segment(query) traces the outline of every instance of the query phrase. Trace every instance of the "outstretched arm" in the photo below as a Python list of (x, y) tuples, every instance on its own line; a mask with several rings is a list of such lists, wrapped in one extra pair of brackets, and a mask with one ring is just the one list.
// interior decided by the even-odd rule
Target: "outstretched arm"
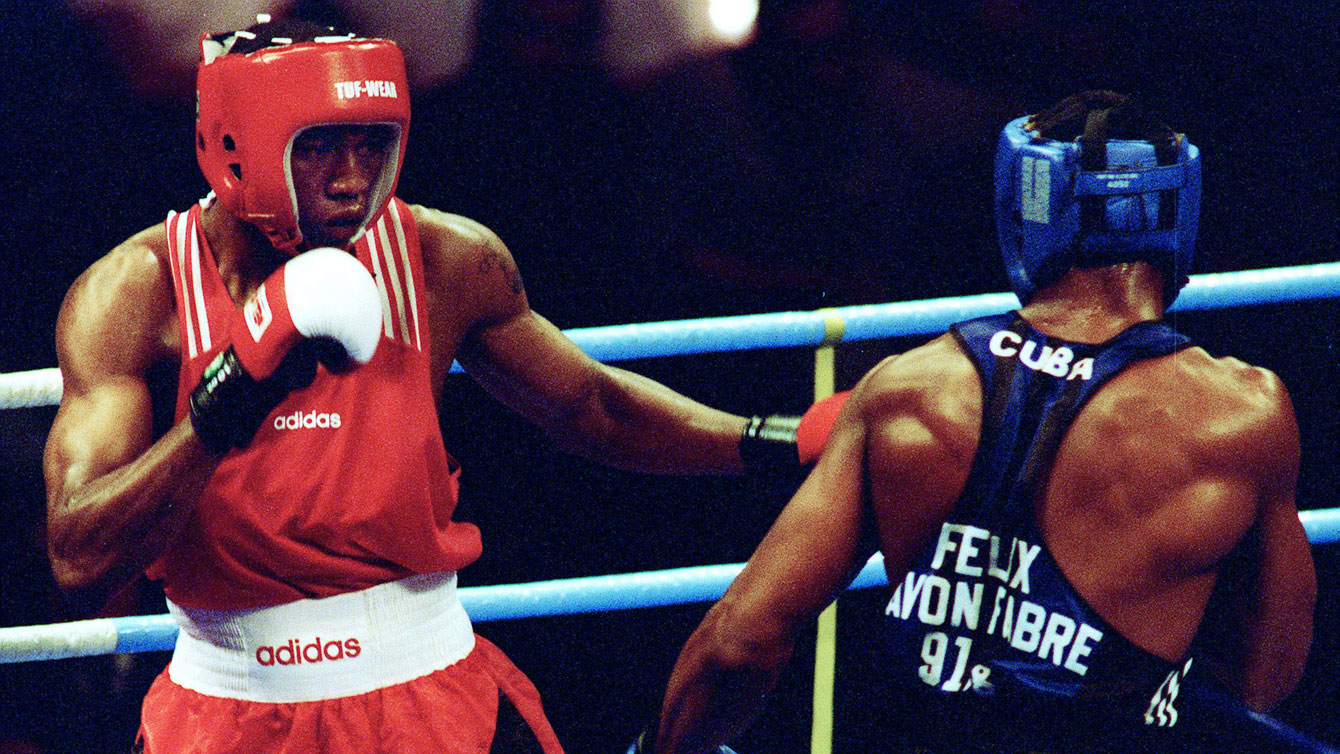
[[(449, 299), (436, 304), (434, 346), (444, 353), (454, 350), (457, 359), (471, 376), (493, 396), (538, 426), (563, 449), (614, 467), (652, 473), (733, 473), (743, 469), (738, 446), (747, 419), (706, 406), (648, 378), (592, 360), (545, 318), (530, 309), (510, 252), (490, 230), (465, 219), (421, 210), (419, 223), (432, 296), (442, 297), (451, 289)], [(452, 332), (453, 319), (469, 317), (455, 326), (463, 332), (459, 344), (438, 342), (439, 334)]]
[(540, 427), (564, 450), (622, 469), (655, 473), (732, 473), (742, 469), (738, 446), (746, 419), (698, 403), (644, 376), (593, 361), (546, 319), (528, 310), (502, 323), (482, 329), (462, 349), (458, 358), (472, 376), (495, 397)]

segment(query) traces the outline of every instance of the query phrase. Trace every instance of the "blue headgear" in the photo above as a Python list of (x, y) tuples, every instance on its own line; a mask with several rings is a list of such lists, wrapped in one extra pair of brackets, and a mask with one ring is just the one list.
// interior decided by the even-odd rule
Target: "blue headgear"
[(1170, 305), (1188, 278), (1197, 233), (1200, 197), (1200, 151), (1182, 135), (1162, 127), (1144, 140), (1107, 139), (1107, 118), (1126, 98), (1114, 95), (1120, 99), (1087, 111), (1083, 134), (1073, 141), (1057, 141), (1039, 135), (1032, 116), (1012, 120), (999, 136), (994, 172), (996, 225), (1006, 270), (1013, 290), (1025, 305), (1039, 289), (1058, 279), (1070, 268), (1096, 267), (1124, 262), (1145, 261), (1163, 271), (1165, 304)]

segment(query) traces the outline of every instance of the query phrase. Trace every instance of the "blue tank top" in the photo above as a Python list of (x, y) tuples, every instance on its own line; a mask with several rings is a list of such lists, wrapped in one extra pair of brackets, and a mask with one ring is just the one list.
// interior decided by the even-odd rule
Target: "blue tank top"
[[(1107, 718), (1141, 727), (1168, 727), (1176, 723), (1178, 689), (1192, 663), (1189, 657), (1172, 663), (1136, 647), (1103, 620), (1071, 586), (1048, 551), (1035, 518), (1035, 496), (1048, 477), (1058, 447), (1077, 414), (1106, 381), (1135, 361), (1169, 354), (1191, 345), (1191, 341), (1160, 322), (1141, 322), (1103, 344), (1071, 343), (1040, 333), (1013, 312), (959, 323), (950, 330), (978, 369), (984, 391), (980, 443), (967, 481), (950, 517), (917, 556), (903, 580), (895, 585), (884, 612), (890, 653), (899, 685), (930, 707), (923, 722), (943, 713), (946, 732), (933, 734), (937, 740), (960, 750), (1011, 750), (1006, 739), (1017, 735), (1019, 750), (1040, 750), (1025, 729), (1035, 724), (1054, 738), (1077, 711), (1091, 705)], [(972, 724), (955, 722), (957, 708)]]
[(879, 717), (878, 740), (847, 748), (883, 752), (990, 754), (1337, 754), (1337, 750), (1267, 716), (1251, 712), (1189, 656), (1172, 663), (1136, 647), (1101, 618), (1066, 579), (1045, 544), (1034, 515), (1036, 494), (1048, 477), (1058, 447), (1082, 407), (1111, 378), (1134, 362), (1175, 352), (1193, 344), (1164, 323), (1140, 322), (1104, 344), (1077, 344), (1043, 335), (1013, 312), (962, 322), (950, 330), (977, 368), (984, 391), (980, 443), (966, 484), (949, 518), (917, 557), (885, 607), (886, 642), (878, 666), (889, 669), (884, 693), (864, 691), (871, 712)]

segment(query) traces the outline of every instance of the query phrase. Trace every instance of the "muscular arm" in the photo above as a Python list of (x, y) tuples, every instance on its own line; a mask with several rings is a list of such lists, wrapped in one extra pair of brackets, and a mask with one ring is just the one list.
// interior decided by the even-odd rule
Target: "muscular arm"
[(57, 352), (64, 383), (63, 396), (46, 444), (44, 464), (48, 503), (48, 547), (53, 570), (60, 586), (96, 603), (120, 585), (126, 583), (165, 550), (190, 512), (195, 498), (217, 462), (196, 437), (188, 419), (179, 423), (156, 442), (152, 439), (152, 408), (145, 376), (153, 363), (171, 355), (165, 338), (173, 315), (172, 285), (168, 274), (149, 246), (153, 231), (145, 232), (96, 263), (75, 282), (64, 300), (57, 326)]
[(791, 655), (798, 633), (813, 620), (845, 585), (858, 558), (870, 554), (860, 548), (862, 520), (862, 471), (864, 466), (865, 426), (846, 408), (813, 471), (788, 504), (721, 600), (716, 603), (687, 641), (672, 671), (661, 712), (659, 735), (654, 750), (659, 754), (684, 754), (707, 751), (733, 737), (755, 717)]
[[(860, 383), (843, 406), (817, 465), (775, 522), (739, 576), (690, 637), (673, 670), (662, 709), (657, 754), (681, 754), (709, 750), (741, 730), (756, 715), (793, 650), (796, 637), (830, 603), (870, 552), (864, 545), (864, 524), (872, 515), (891, 578), (901, 571), (948, 511), (961, 488), (975, 445), (976, 403), (958, 395), (963, 390), (977, 391), (974, 373), (924, 369), (926, 363), (962, 357), (948, 341), (939, 341), (903, 356), (903, 365), (887, 359)], [(941, 401), (969, 407), (942, 411)]]
[(1298, 515), (1295, 499), (1295, 487), (1299, 464), (1298, 430), (1291, 405), (1282, 385), (1271, 375), (1271, 390), (1278, 408), (1263, 427), (1266, 438), (1259, 449), (1265, 465), (1262, 499), (1258, 515), (1259, 539), (1255, 577), (1248, 599), (1241, 600), (1237, 663), (1230, 682), (1247, 705), (1258, 712), (1273, 707), (1291, 692), (1303, 674), (1312, 637), (1317, 584), (1310, 546)]
[(535, 424), (564, 449), (614, 467), (652, 473), (731, 473), (742, 469), (737, 447), (746, 419), (704, 406), (650, 379), (592, 360), (547, 320), (530, 309), (512, 257), (500, 240), (484, 227), (463, 219), (420, 209), (418, 216), (432, 300), (441, 299), (433, 307), (435, 362), (446, 359), (454, 344), (441, 342), (439, 335), (458, 329), (462, 334), (455, 356), (470, 375), (492, 395)]
[(947, 513), (961, 489), (976, 446), (978, 393), (976, 375), (949, 340), (942, 339), (876, 366), (847, 398), (815, 468), (772, 526), (737, 579), (691, 635), (675, 666), (661, 711), (661, 727), (655, 752), (664, 754), (709, 750), (739, 732), (754, 716), (791, 654), (798, 633), (826, 608), (870, 551), (863, 543), (865, 523), (872, 520), (891, 580), (897, 577)]

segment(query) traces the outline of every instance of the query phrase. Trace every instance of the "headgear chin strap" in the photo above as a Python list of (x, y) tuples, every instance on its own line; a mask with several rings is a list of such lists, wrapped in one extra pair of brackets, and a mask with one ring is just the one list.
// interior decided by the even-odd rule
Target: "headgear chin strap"
[(994, 205), (999, 242), (1012, 289), (1025, 305), (1039, 289), (1060, 278), (1067, 270), (1139, 261), (1150, 263), (1164, 273), (1164, 306), (1170, 305), (1188, 278), (1197, 235), (1200, 195), (1200, 151), (1183, 136), (1161, 126), (1141, 139), (1109, 139), (1108, 120), (1126, 98), (1106, 93), (1112, 99), (1099, 102), (1070, 99), (1075, 117), (1084, 117), (1082, 134), (1072, 142), (1049, 139), (1040, 134), (1033, 115), (1008, 122), (999, 138), (994, 169)]
[(349, 36), (316, 37), (315, 41), (281, 44), (247, 53), (226, 54), (238, 39), (255, 39), (254, 33), (243, 31), (201, 38), (202, 60), (198, 68), (196, 149), (199, 168), (221, 203), (237, 217), (260, 228), (277, 248), (288, 254), (297, 254), (303, 241), (290, 167), (290, 153), (295, 136), (309, 127), (328, 125), (388, 125), (397, 132), (369, 200), (369, 215), (361, 222), (362, 229), (387, 205), (396, 187), (408, 137), (410, 105), (403, 55), (392, 41), (377, 39), (356, 39)]

